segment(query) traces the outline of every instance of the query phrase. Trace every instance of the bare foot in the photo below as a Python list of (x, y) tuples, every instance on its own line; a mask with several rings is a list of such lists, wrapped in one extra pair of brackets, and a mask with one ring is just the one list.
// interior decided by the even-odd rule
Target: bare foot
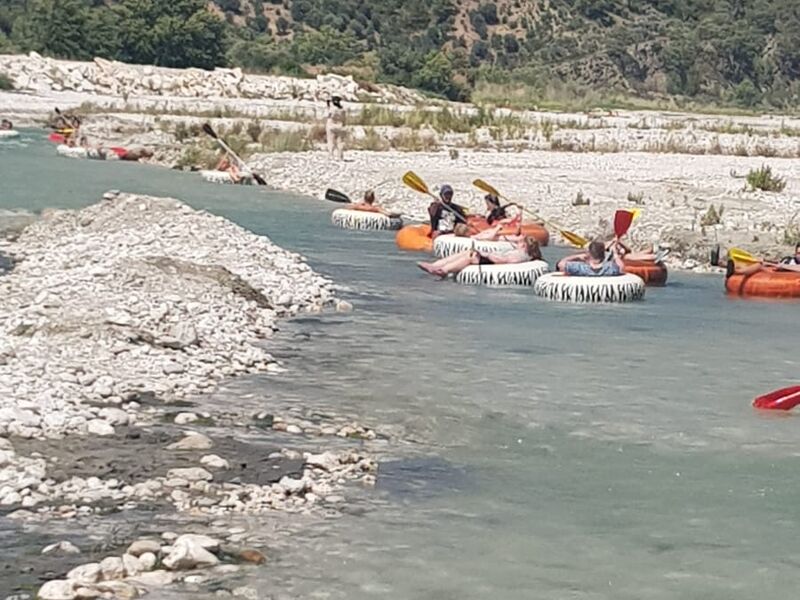
[(430, 263), (422, 262), (418, 262), (417, 264), (418, 268), (419, 268), (427, 273), (431, 274), (435, 274), (432, 266)]

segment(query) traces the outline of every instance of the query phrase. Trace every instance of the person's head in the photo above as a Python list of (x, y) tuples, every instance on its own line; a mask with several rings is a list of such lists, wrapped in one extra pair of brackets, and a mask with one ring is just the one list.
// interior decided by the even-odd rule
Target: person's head
[(368, 190), (364, 193), (363, 202), (368, 205), (373, 205), (375, 201), (375, 194), (374, 190)]
[(454, 235), (458, 237), (469, 237), (469, 226), (463, 223), (457, 223), (454, 228)]
[(450, 185), (444, 184), (440, 190), (440, 197), (443, 202), (447, 203), (451, 202), (454, 194), (453, 188)]
[(795, 254), (796, 256), (800, 256), (800, 242), (798, 242), (795, 247)]
[(598, 240), (594, 240), (589, 244), (588, 249), (589, 256), (593, 259), (598, 261), (602, 261), (605, 257), (605, 246), (603, 242)]
[(524, 249), (530, 260), (541, 260), (542, 258), (541, 250), (539, 242), (531, 236), (525, 236), (520, 243)]
[(499, 207), (500, 203), (498, 197), (492, 194), (487, 194), (484, 199), (488, 210), (493, 210)]
[(331, 97), (330, 102), (337, 108), (342, 108), (342, 98), (339, 96), (335, 95)]
[(10, 130), (13, 126), (11, 122), (12, 121), (6, 120), (8, 119), (3, 119), (0, 123), (0, 129)]

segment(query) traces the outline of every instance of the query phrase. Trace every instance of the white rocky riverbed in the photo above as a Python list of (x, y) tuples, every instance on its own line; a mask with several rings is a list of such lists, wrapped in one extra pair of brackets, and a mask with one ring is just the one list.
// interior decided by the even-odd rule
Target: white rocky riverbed
[[(168, 409), (212, 392), (228, 377), (282, 369), (263, 346), (282, 317), (328, 309), (349, 310), (349, 304), (335, 299), (332, 282), (318, 275), (298, 256), (224, 219), (192, 208), (176, 200), (108, 192), (102, 201), (79, 211), (51, 210), (0, 246), (12, 266), (0, 275), (0, 464), (0, 508), (12, 521), (42, 526), (52, 520), (96, 519), (107, 513), (149, 505), (189, 516), (258, 515), (273, 512), (308, 513), (332, 511), (343, 501), (342, 486), (350, 480), (373, 485), (378, 465), (362, 446), (377, 437), (376, 432), (344, 417), (252, 414), (226, 407), (224, 429), (198, 430), (214, 423), (214, 413), (184, 409), (176, 414)], [(41, 599), (130, 598), (169, 582), (190, 580), (196, 568), (215, 567), (222, 557), (217, 539), (206, 548), (167, 532), (167, 540), (145, 558), (130, 551), (78, 569), (43, 586)], [(249, 431), (262, 442), (234, 442), (220, 434), (233, 428)], [(284, 447), (293, 436), (302, 447), (307, 437), (317, 438), (312, 451)]]

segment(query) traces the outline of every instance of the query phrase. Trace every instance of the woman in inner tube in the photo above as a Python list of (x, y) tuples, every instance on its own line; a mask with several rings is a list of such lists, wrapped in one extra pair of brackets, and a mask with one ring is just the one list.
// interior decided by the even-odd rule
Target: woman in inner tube
[(419, 268), (426, 272), (443, 278), (450, 274), (455, 274), (472, 265), (478, 265), (482, 266), (508, 264), (516, 264), (538, 260), (542, 260), (541, 250), (538, 241), (530, 236), (523, 236), (515, 244), (515, 249), (507, 253), (497, 254), (483, 254), (474, 250), (464, 251), (449, 257), (443, 258), (433, 263), (422, 262), (418, 263)]

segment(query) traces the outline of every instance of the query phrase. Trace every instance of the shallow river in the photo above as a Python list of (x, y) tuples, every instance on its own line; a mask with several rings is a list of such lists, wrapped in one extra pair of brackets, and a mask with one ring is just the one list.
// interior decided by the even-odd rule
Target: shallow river
[[(359, 415), (364, 422), (397, 425), (409, 438), (392, 450), (400, 460), (383, 464), (380, 485), (366, 496), (370, 509), (305, 533), (302, 541), (277, 560), (288, 569), (256, 569), (250, 582), (264, 594), (309, 598), (474, 599), (782, 599), (794, 597), (800, 584), (800, 476), (800, 421), (794, 416), (757, 414), (749, 405), (755, 395), (800, 381), (799, 304), (737, 301), (726, 298), (720, 277), (672, 274), (668, 288), (648, 291), (645, 302), (626, 306), (566, 306), (538, 300), (527, 290), (487, 290), (436, 281), (413, 267), (419, 256), (397, 253), (391, 234), (346, 232), (329, 225), (330, 204), (287, 194), (205, 184), (197, 176), (137, 165), (62, 159), (32, 131), (24, 143), (0, 143), (0, 208), (83, 207), (110, 189), (174, 196), (224, 216), (309, 257), (310, 264), (348, 289), (340, 293), (356, 306), (352, 314), (302, 318), (285, 325), (273, 348), (290, 369), (284, 375), (259, 377), (243, 386), (268, 391), (279, 405), (298, 404)], [(549, 258), (564, 250), (546, 249)]]

